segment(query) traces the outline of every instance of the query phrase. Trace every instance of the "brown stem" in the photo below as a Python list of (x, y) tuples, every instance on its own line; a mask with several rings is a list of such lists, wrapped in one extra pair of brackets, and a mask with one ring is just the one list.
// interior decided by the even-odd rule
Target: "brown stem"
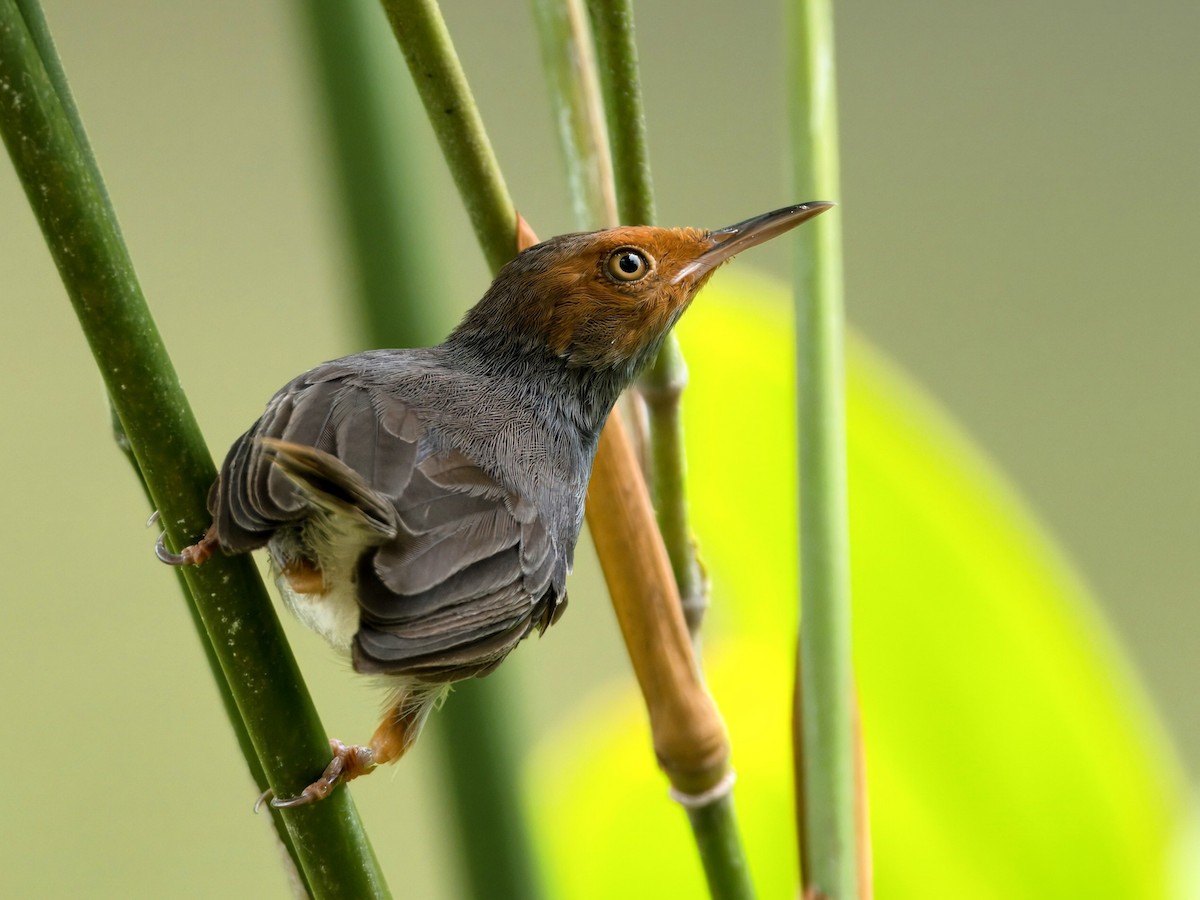
[(646, 485), (619, 410), (614, 410), (602, 435), (593, 468), (587, 507), (588, 522), (628, 651), (647, 706), (657, 759), (677, 792), (688, 795), (700, 794), (720, 784), (729, 771), (729, 743), (725, 726), (700, 677), (669, 560), (656, 524)]

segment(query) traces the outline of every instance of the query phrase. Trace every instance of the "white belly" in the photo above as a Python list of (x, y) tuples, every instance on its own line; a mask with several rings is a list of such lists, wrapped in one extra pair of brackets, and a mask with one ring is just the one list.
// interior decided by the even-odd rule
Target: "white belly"
[(287, 606), (302, 623), (322, 636), (336, 649), (349, 653), (354, 636), (358, 630), (360, 617), (355, 584), (346, 578), (335, 582), (335, 587), (323, 594), (312, 593), (302, 594), (294, 591), (284, 576), (276, 575), (276, 582)]
[(305, 527), (304, 540), (309, 550), (319, 560), (325, 588), (322, 592), (302, 593), (297, 591), (282, 572), (289, 560), (298, 557), (294, 534), (279, 532), (272, 540), (269, 549), (276, 582), (287, 606), (300, 621), (323, 637), (337, 650), (349, 652), (360, 622), (360, 609), (357, 599), (357, 566), (359, 558), (371, 544), (368, 540), (378, 543), (378, 534), (356, 527), (353, 518), (313, 517)]

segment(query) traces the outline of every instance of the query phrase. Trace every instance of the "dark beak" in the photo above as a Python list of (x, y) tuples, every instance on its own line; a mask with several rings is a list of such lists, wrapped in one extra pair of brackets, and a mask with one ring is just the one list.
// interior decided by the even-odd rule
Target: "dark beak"
[(707, 239), (709, 246), (693, 261), (684, 265), (672, 280), (675, 284), (687, 278), (697, 278), (711, 271), (737, 253), (778, 236), (834, 206), (833, 202), (821, 201), (812, 201), (783, 208), (757, 216), (710, 233)]

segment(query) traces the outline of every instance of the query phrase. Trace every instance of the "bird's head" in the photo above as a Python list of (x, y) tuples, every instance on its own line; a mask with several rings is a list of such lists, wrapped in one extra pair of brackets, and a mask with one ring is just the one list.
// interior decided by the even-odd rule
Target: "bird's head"
[(571, 366), (622, 371), (632, 377), (658, 349), (664, 337), (714, 271), (737, 253), (783, 233), (833, 206), (829, 202), (811, 202), (776, 210), (715, 231), (691, 228), (623, 227), (556, 237), (526, 249), (502, 269), (489, 290), (455, 333), (503, 337), (529, 350), (548, 351)]

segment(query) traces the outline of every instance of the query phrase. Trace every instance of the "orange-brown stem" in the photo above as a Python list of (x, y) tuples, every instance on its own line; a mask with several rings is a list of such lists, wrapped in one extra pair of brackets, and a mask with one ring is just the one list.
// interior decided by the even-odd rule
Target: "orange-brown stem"
[(728, 772), (729, 744), (726, 729), (714, 703), (701, 680), (682, 613), (670, 563), (656, 525), (646, 485), (618, 408), (613, 412), (600, 439), (588, 495), (587, 518), (622, 633), (647, 706), (656, 754), (674, 789), (684, 794), (697, 795), (718, 785)]
[[(587, 506), (588, 523), (630, 657), (648, 709), (656, 754), (673, 787), (684, 794), (699, 794), (717, 785), (728, 772), (729, 744), (724, 723), (700, 679), (672, 568), (657, 525), (644, 478), (644, 464), (633, 445), (618, 407), (612, 411), (598, 447), (591, 478)], [(539, 243), (536, 234), (525, 219), (517, 212), (517, 252)]]

